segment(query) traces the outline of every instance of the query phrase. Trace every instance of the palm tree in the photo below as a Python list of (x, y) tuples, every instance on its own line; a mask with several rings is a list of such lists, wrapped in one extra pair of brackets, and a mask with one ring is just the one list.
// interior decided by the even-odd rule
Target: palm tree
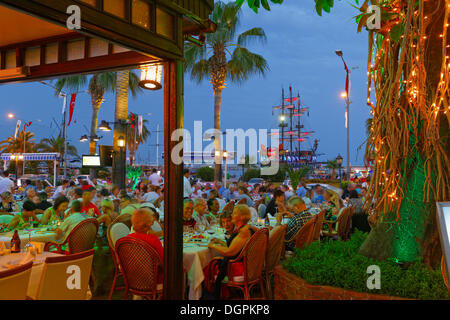
[(290, 181), (293, 189), (295, 193), (296, 193), (298, 186), (298, 185), (302, 179), (303, 178), (310, 172), (311, 168), (307, 166), (303, 166), (297, 169), (291, 166), (286, 166), (286, 170), (289, 176)]
[[(191, 72), (191, 79), (200, 83), (202, 80), (209, 79), (213, 87), (214, 103), (214, 128), (220, 132), (220, 115), (222, 90), (226, 87), (225, 84), (227, 79), (240, 84), (254, 74), (260, 74), (264, 76), (269, 69), (266, 60), (260, 55), (253, 53), (246, 48), (246, 45), (254, 41), (266, 42), (266, 36), (264, 30), (258, 27), (252, 28), (238, 35), (236, 34), (236, 30), (239, 25), (240, 19), (240, 6), (232, 2), (225, 4), (220, 1), (215, 3), (214, 10), (212, 14), (212, 20), (217, 26), (217, 32), (206, 34), (206, 46), (199, 47), (190, 43), (185, 46), (185, 69)], [(215, 164), (215, 180), (221, 180), (220, 168), (220, 164)], [(215, 150), (220, 150), (220, 136), (214, 139)], [(227, 52), (230, 56), (227, 60)], [(234, 48), (231, 53), (231, 47)]]
[[(90, 79), (88, 75), (79, 75), (63, 77), (58, 79), (55, 84), (57, 96), (64, 89), (70, 92), (76, 93), (82, 90), (87, 86), (91, 98), (92, 114), (91, 121), (90, 136), (93, 137), (97, 135), (97, 127), (99, 110), (104, 98), (105, 93), (114, 91), (116, 81), (115, 72), (95, 73)], [(96, 141), (90, 139), (89, 150), (90, 154), (96, 154)]]
[[(127, 120), (128, 114), (128, 100), (129, 92), (130, 90), (133, 97), (143, 90), (139, 86), (139, 78), (133, 71), (125, 70), (116, 72), (116, 84), (115, 86), (116, 90), (115, 113), (115, 122)], [(128, 128), (121, 124), (114, 125), (113, 140), (114, 150), (116, 151), (115, 156), (115, 160), (113, 163), (113, 183), (123, 187), (125, 182), (125, 167), (126, 157), (124, 154), (124, 158), (120, 159), (119, 152), (119, 148), (117, 144), (118, 138), (121, 136), (127, 136)]]
[[(0, 152), (9, 153), (29, 153), (34, 151), (35, 144), (34, 143), (34, 135), (32, 132), (23, 130), (18, 132), (18, 136), (14, 137), (13, 135), (9, 136), (6, 140), (0, 141)], [(16, 169), (17, 167), (17, 177), (21, 176), (23, 172), (22, 173), (23, 166), (17, 164)]]
[(27, 131), (19, 131), (17, 137), (9, 136), (6, 140), (0, 141), (0, 152), (9, 153), (19, 153), (34, 152), (34, 133)]
[[(62, 159), (64, 159), (65, 151), (64, 144), (65, 146), (65, 139), (59, 135), (55, 139), (54, 137), (48, 138), (43, 138), (37, 145), (36, 143), (35, 149), (39, 152), (50, 152), (59, 153)], [(67, 154), (79, 158), (78, 153), (76, 147), (67, 143)], [(59, 171), (60, 162), (57, 163), (57, 168), (56, 172), (60, 172)], [(49, 168), (51, 166), (51, 162), (46, 162)]]
[(335, 170), (338, 169), (339, 169), (339, 164), (338, 166), (337, 160), (331, 160), (327, 161), (326, 169), (327, 168), (332, 169), (332, 171), (331, 176), (333, 180), (335, 176)]
[[(48, 138), (43, 138), (35, 147), (38, 152), (51, 152), (60, 153), (62, 158), (64, 158), (65, 150), (64, 146), (65, 140), (63, 137), (59, 136), (58, 135), (55, 139), (54, 137)], [(78, 157), (78, 153), (76, 147), (68, 143), (67, 146), (67, 154), (73, 156)]]
[(132, 165), (135, 158), (135, 154), (137, 151), (141, 143), (146, 142), (150, 134), (150, 132), (146, 126), (148, 122), (147, 120), (143, 120), (142, 135), (139, 135), (138, 128), (138, 118), (137, 114), (131, 113), (128, 116), (128, 120), (132, 127), (128, 127), (126, 139), (127, 141), (128, 149), (130, 153), (130, 165)]

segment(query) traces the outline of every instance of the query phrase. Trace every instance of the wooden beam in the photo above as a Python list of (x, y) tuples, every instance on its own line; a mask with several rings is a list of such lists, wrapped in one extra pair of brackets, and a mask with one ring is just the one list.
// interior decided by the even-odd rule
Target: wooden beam
[[(81, 30), (77, 30), (78, 32), (88, 36), (100, 38), (126, 48), (142, 53), (160, 57), (164, 59), (183, 59), (183, 47), (179, 47), (173, 41), (134, 25), (123, 19), (101, 12), (97, 9), (85, 4), (76, 2), (81, 9)], [(25, 0), (0, 0), (0, 3), (12, 8), (65, 27), (68, 16), (66, 10), (68, 6), (75, 3), (71, 0), (37, 0), (33, 1)]]
[(182, 227), (183, 205), (183, 163), (179, 164), (175, 164), (171, 158), (171, 153), (173, 149), (179, 142), (170, 140), (173, 131), (179, 128), (183, 128), (183, 115), (184, 111), (183, 102), (183, 65), (181, 61), (172, 61), (164, 63), (164, 160), (164, 177), (165, 181), (164, 192), (164, 220), (165, 224), (164, 231), (164, 283), (163, 298), (170, 300), (178, 300), (183, 299), (183, 231)]
[[(84, 59), (81, 59), (50, 64), (29, 67), (29, 75), (25, 78), (7, 80), (10, 81), (18, 81), (22, 82), (27, 81), (33, 81), (39, 79), (43, 79), (74, 74), (87, 73), (92, 73), (100, 71), (128, 69), (137, 67), (142, 64), (153, 62), (157, 59), (150, 57), (131, 51), (105, 56), (101, 56)], [(8, 81), (6, 80), (0, 79), (0, 83)]]

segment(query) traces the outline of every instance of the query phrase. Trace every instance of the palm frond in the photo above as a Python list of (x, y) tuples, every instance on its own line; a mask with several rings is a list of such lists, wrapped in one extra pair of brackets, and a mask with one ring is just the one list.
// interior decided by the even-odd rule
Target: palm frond
[(233, 82), (240, 83), (248, 79), (249, 75), (258, 74), (265, 76), (269, 68), (267, 62), (262, 56), (251, 52), (247, 49), (243, 47), (237, 47), (233, 52), (232, 58), (228, 62), (228, 72)]
[(199, 83), (205, 79), (209, 78), (210, 68), (210, 62), (209, 64), (210, 59), (206, 60), (201, 60), (197, 62), (192, 66), (191, 73), (191, 80), (195, 81)]
[(248, 30), (240, 34), (239, 34), (237, 43), (241, 46), (245, 46), (253, 42), (266, 43), (267, 39), (266, 35), (263, 29), (259, 27), (255, 27)]
[(193, 44), (189, 43), (188, 42), (185, 46), (184, 56), (185, 60), (184, 65), (185, 71), (190, 70), (191, 70), (193, 66), (197, 61), (206, 59), (207, 55), (206, 50), (206, 46), (199, 47)]
[(137, 95), (138, 94), (143, 92), (143, 89), (139, 86), (140, 76), (137, 75), (134, 71), (130, 70), (129, 79), (129, 89), (131, 93), (132, 97), (136, 97)]
[[(106, 92), (112, 92), (115, 90), (116, 86), (116, 72), (101, 72), (96, 74), (96, 85), (100, 87)], [(94, 77), (92, 77), (91, 80), (92, 81)]]
[(87, 83), (88, 77), (87, 75), (77, 75), (73, 76), (70, 76), (58, 78), (54, 83), (54, 85), (56, 88), (55, 93), (57, 96), (64, 90), (68, 91), (71, 93), (75, 93), (80, 91), (84, 89), (85, 88)]

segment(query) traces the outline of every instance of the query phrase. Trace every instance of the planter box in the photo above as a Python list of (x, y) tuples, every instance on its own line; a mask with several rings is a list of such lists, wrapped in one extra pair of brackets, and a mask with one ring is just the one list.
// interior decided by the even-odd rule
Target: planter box
[(405, 298), (384, 295), (358, 292), (350, 290), (322, 285), (312, 285), (307, 283), (301, 278), (287, 271), (281, 266), (281, 265), (277, 265), (274, 270), (274, 299), (277, 300), (409, 300)]

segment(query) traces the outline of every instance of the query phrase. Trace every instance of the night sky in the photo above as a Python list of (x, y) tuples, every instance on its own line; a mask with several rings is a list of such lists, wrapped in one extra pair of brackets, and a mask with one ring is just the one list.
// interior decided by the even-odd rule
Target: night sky
[[(253, 27), (262, 27), (267, 35), (267, 43), (263, 45), (249, 45), (249, 49), (264, 56), (268, 62), (270, 70), (265, 78), (254, 76), (241, 86), (228, 82), (222, 96), (222, 130), (229, 128), (255, 129), (276, 127), (276, 117), (272, 115), (272, 107), (281, 103), (281, 87), (287, 92), (291, 84), (295, 95), (300, 92), (303, 105), (310, 108), (310, 116), (304, 119), (305, 131), (315, 131), (314, 136), (302, 144), (302, 149), (309, 149), (316, 138), (320, 140), (318, 150), (320, 162), (333, 159), (340, 153), (344, 157), (345, 165), (346, 135), (344, 112), (346, 102), (339, 96), (345, 85), (345, 72), (342, 61), (335, 54), (336, 49), (342, 50), (349, 68), (358, 67), (351, 75), (350, 136), (351, 165), (363, 165), (364, 146), (357, 152), (366, 139), (365, 122), (370, 116), (369, 108), (366, 104), (367, 31), (357, 32), (353, 17), (359, 13), (345, 1), (337, 1), (330, 15), (326, 13), (321, 17), (316, 14), (313, 0), (285, 0), (282, 5), (271, 5), (272, 11), (261, 10), (257, 15), (244, 4), (240, 28), (241, 32)], [(45, 137), (57, 136), (59, 130), (55, 123), (61, 124), (62, 117), (61, 110), (63, 99), (55, 96), (52, 89), (39, 83), (0, 85), (0, 141), (15, 133), (15, 120), (7, 119), (7, 114), (11, 112), (24, 121), (33, 121), (31, 129), (36, 134), (36, 142)], [(193, 132), (193, 121), (202, 120), (204, 130), (213, 126), (213, 98), (211, 85), (206, 81), (199, 85), (190, 80), (190, 74), (185, 74), (185, 127)], [(162, 131), (163, 123), (163, 90), (144, 92), (136, 98), (130, 98), (129, 111), (144, 115), (144, 119), (148, 120), (150, 130), (155, 132), (158, 122)], [(79, 142), (80, 135), (89, 134), (83, 126), (90, 127), (91, 108), (89, 94), (81, 93), (77, 98), (74, 115), (75, 122), (68, 129), (69, 141), (77, 147), (80, 154), (88, 154), (88, 144)], [(137, 162), (156, 162), (156, 133), (152, 132), (150, 139), (138, 151)], [(112, 121), (114, 116), (114, 94), (107, 94), (98, 119)], [(99, 144), (112, 144), (112, 132), (97, 132), (104, 137)], [(160, 144), (164, 141), (161, 133)]]

